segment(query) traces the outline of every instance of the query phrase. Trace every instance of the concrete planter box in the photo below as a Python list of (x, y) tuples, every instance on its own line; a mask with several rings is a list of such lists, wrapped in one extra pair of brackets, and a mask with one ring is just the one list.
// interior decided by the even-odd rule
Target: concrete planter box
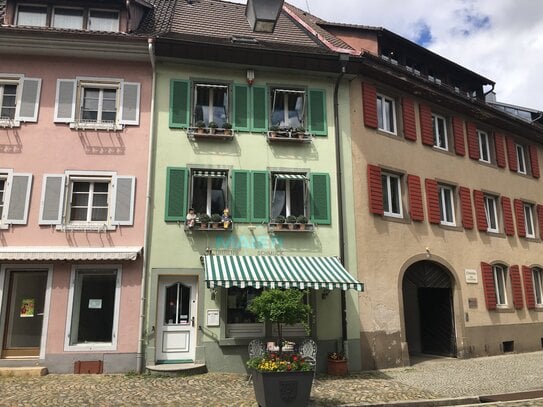
[(255, 371), (253, 374), (253, 383), (256, 399), (260, 407), (280, 407), (284, 406), (293, 407), (304, 407), (308, 405), (314, 375), (314, 371), (300, 372), (263, 372)]

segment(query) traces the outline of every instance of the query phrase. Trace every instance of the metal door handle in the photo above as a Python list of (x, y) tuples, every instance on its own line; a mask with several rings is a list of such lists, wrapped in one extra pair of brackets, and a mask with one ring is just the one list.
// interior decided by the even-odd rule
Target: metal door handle
[(191, 319), (191, 324), (193, 328), (195, 325), (195, 320), (194, 315)]

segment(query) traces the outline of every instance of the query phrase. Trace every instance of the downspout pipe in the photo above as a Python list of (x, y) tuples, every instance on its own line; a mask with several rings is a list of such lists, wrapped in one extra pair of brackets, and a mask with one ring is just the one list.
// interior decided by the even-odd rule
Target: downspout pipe
[(148, 49), (152, 72), (150, 119), (147, 178), (146, 202), (145, 217), (144, 239), (142, 259), (143, 266), (141, 282), (139, 333), (137, 360), (137, 372), (143, 373), (144, 369), (144, 344), (146, 339), (145, 314), (146, 316), (145, 308), (147, 304), (146, 299), (148, 260), (148, 252), (150, 237), (150, 227), (152, 200), (152, 183), (153, 179), (155, 134), (154, 123), (154, 109), (156, 86), (156, 63), (154, 43), (154, 38), (148, 38)]
[[(345, 242), (343, 218), (343, 202), (343, 185), (342, 187), (343, 178), (342, 169), (340, 128), (339, 117), (339, 86), (342, 79), (346, 72), (346, 68), (349, 58), (346, 54), (340, 55), (341, 67), (341, 72), (337, 77), (335, 82), (333, 98), (334, 110), (335, 147), (336, 159), (336, 175), (337, 193), (338, 213), (339, 255), (341, 264), (345, 267)], [(342, 340), (344, 349), (347, 341), (347, 328), (346, 305), (346, 295), (344, 290), (341, 290), (341, 313), (342, 335)]]

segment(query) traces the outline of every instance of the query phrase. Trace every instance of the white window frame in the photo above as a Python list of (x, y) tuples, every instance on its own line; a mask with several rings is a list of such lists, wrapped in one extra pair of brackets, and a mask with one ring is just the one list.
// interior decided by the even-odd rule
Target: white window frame
[[(273, 205), (275, 200), (275, 196), (277, 188), (277, 175), (285, 174), (300, 175), (307, 177), (303, 183), (303, 189), (302, 193), (303, 197), (303, 203), (304, 213), (303, 215), (309, 218), (309, 174), (307, 173), (284, 172), (280, 172), (276, 171), (271, 173), (271, 185), (272, 189), (271, 193), (270, 210), (270, 216), (273, 221), (278, 215), (273, 216)], [(290, 184), (291, 180), (285, 179), (285, 217), (292, 216), (299, 216), (303, 214), (292, 212), (292, 200)]]
[[(478, 141), (479, 151), (479, 161), (486, 163), (491, 163), (490, 146), (489, 136), (488, 133), (482, 130), (477, 130)], [(483, 158), (486, 154), (487, 159)]]
[(199, 88), (203, 89), (207, 89), (209, 93), (208, 96), (209, 101), (208, 106), (207, 116), (206, 118), (202, 111), (203, 120), (206, 124), (206, 127), (208, 127), (210, 122), (214, 122), (221, 127), (219, 122), (218, 124), (214, 119), (214, 115), (213, 94), (216, 89), (226, 89), (226, 106), (224, 106), (225, 114), (225, 118), (222, 124), (229, 122), (230, 108), (230, 88), (228, 84), (222, 83), (216, 83), (196, 82), (193, 88), (194, 102), (192, 119), (192, 125), (195, 126), (197, 121), (196, 118), (196, 108), (198, 99), (197, 97)]
[[(295, 88), (273, 88), (271, 92), (270, 121), (271, 125), (277, 125), (281, 128), (292, 128), (305, 127), (307, 110), (307, 93), (305, 89)], [(288, 100), (290, 95), (297, 95), (302, 97), (301, 117), (297, 117), (298, 123), (297, 125), (290, 125), (291, 118), (289, 117)], [(273, 122), (273, 116), (277, 98), (281, 98), (283, 99), (282, 103), (283, 117), (279, 124)]]
[[(440, 210), (440, 224), (447, 226), (456, 226), (455, 205), (455, 187), (443, 184), (438, 184), (438, 190)], [(450, 202), (450, 212), (453, 219), (447, 219), (447, 209), (449, 209), (447, 203)], [(449, 198), (447, 201), (447, 194)]]
[(31, 26), (34, 27), (47, 27), (47, 20), (48, 12), (47, 7), (48, 6), (44, 5), (29, 3), (23, 3), (21, 4), (17, 4), (16, 14), (15, 19), (15, 24), (18, 26), (23, 26), (32, 27), (29, 25), (20, 25), (19, 20), (19, 9), (21, 6), (25, 6), (38, 8), (43, 9), (45, 17), (45, 21), (43, 25), (35, 26)]
[(517, 171), (518, 173), (526, 175), (527, 174), (526, 155), (525, 151), (526, 151), (525, 147), (523, 145), (516, 143), (515, 148), (517, 159)]
[[(432, 114), (433, 131), (434, 145), (435, 148), (447, 151), (449, 150), (448, 142), (448, 138), (447, 119), (443, 116), (436, 114)], [(440, 120), (443, 124), (443, 128), (444, 134), (439, 134), (439, 124)]]
[(535, 234), (534, 213), (534, 207), (532, 204), (523, 202), (523, 208), (525, 223), (525, 229), (526, 237), (529, 238), (535, 238)]
[[(19, 122), (16, 120), (18, 107), (20, 103), (21, 91), (21, 83), (20, 78), (4, 78), (0, 77), (0, 127), (2, 127), (2, 122), (11, 123), (14, 125), (19, 125)], [(15, 102), (15, 106), (9, 106), (10, 108), (14, 108), (14, 113), (13, 118), (1, 116), (1, 111), (4, 107), (3, 103), (3, 99), (5, 91), (5, 85), (16, 85)]]
[[(498, 211), (497, 213), (498, 206), (497, 202), (498, 198), (494, 196), (490, 195), (484, 195), (484, 206), (487, 224), (487, 232), (499, 233)], [(492, 227), (492, 223), (494, 223), (494, 227)]]
[[(120, 30), (120, 14), (119, 10), (111, 9), (91, 8), (88, 10), (87, 17), (87, 24), (86, 29), (90, 31), (101, 32), (119, 32)], [(113, 31), (99, 30), (93, 29), (92, 31), (90, 26), (91, 24), (91, 13), (95, 11), (99, 12), (103, 12), (116, 13), (117, 15), (117, 20), (116, 18), (117, 25), (117, 29)]]
[[(384, 198), (386, 193), (388, 207), (385, 206), (385, 201), (383, 198), (383, 204), (384, 216), (398, 218), (403, 218), (402, 186), (401, 183), (403, 178), (399, 175), (393, 174), (385, 172), (381, 172), (381, 177), (382, 183), (384, 177), (385, 183), (383, 190), (383, 196)], [(399, 206), (399, 212), (394, 212), (392, 209), (392, 203), (395, 193)], [(391, 179), (396, 179), (397, 183), (397, 187), (395, 191), (393, 189)]]
[[(121, 79), (105, 79), (95, 78), (80, 77), (76, 78), (77, 84), (76, 90), (77, 94), (75, 106), (75, 122), (69, 126), (73, 128), (84, 129), (88, 128), (95, 129), (103, 129), (118, 130), (122, 129), (121, 120), (121, 99), (123, 80)], [(84, 102), (85, 89), (99, 89), (101, 96), (99, 100), (98, 111), (98, 116), (96, 121), (84, 121), (81, 110)], [(113, 122), (101, 120), (102, 113), (103, 91), (105, 89), (116, 89), (116, 101), (115, 105), (116, 113), (115, 119)]]
[[(22, 74), (10, 74), (0, 73), (0, 85), (16, 85), (17, 88), (16, 93), (15, 114), (13, 119), (9, 118), (2, 119), (0, 116), (0, 128), (6, 128), (19, 127), (22, 122), (37, 122), (37, 117), (39, 105), (39, 97), (41, 90), (41, 79), (35, 78), (29, 78)], [(23, 117), (21, 114), (21, 109), (23, 93), (23, 87), (25, 86), (25, 82), (31, 82), (36, 81), (38, 82), (36, 90), (37, 94), (34, 103), (34, 111), (33, 116)], [(3, 97), (3, 86), (0, 86), (0, 109)]]
[(532, 277), (535, 303), (537, 308), (543, 308), (543, 269), (539, 267), (532, 267)]
[[(396, 101), (394, 98), (378, 93), (377, 96), (377, 104), (378, 126), (379, 130), (390, 134), (397, 135), (396, 105)], [(391, 106), (391, 110), (389, 114), (392, 116), (392, 121), (393, 129), (389, 129), (390, 121), (390, 117), (385, 114), (386, 110), (384, 108), (385, 103)], [(379, 99), (381, 102), (381, 109), (379, 109)]]
[[(102, 264), (100, 265), (74, 265), (71, 270), (70, 285), (65, 330), (64, 351), (75, 351), (79, 352), (83, 351), (90, 352), (96, 351), (99, 352), (107, 350), (117, 350), (118, 330), (120, 311), (122, 273), (122, 266), (119, 264)], [(100, 272), (100, 270), (116, 270), (116, 284), (115, 291), (114, 314), (112, 333), (112, 341), (105, 343), (93, 343), (71, 344), (70, 339), (72, 328), (72, 314), (74, 311), (74, 303), (76, 278), (79, 271), (87, 272), (93, 270)]]
[(501, 308), (505, 308), (508, 306), (507, 293), (508, 288), (507, 284), (508, 276), (508, 269), (506, 266), (499, 264), (492, 266), (493, 276), (496, 295), (496, 303), (497, 307)]
[[(194, 167), (189, 170), (189, 207), (193, 207), (195, 189), (194, 186), (194, 179), (199, 177), (202, 178), (207, 178), (206, 205), (206, 209), (205, 214), (212, 215), (212, 181), (216, 178), (222, 178), (225, 194), (225, 203), (224, 208), (214, 213), (222, 214), (222, 212), (225, 208), (229, 208), (229, 178), (231, 174), (231, 170), (227, 169), (200, 168)], [(226, 173), (224, 177), (212, 176), (211, 175), (207, 177), (194, 175), (198, 171), (211, 173), (214, 172), (222, 172)]]

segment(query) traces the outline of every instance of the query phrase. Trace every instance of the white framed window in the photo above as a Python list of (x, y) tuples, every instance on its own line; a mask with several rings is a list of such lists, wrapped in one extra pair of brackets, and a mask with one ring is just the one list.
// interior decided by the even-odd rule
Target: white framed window
[(534, 210), (533, 205), (528, 203), (524, 203), (523, 206), (524, 210), (525, 226), (526, 237), (529, 238), (535, 238), (534, 216), (533, 211)]
[(532, 270), (533, 286), (536, 306), (543, 307), (543, 270), (538, 267), (534, 267)]
[(516, 144), (517, 166), (517, 172), (522, 174), (526, 174), (527, 173), (526, 160), (526, 151), (523, 145), (519, 144)]
[(31, 191), (32, 178), (32, 174), (15, 173), (10, 169), (0, 169), (0, 229), (5, 229), (14, 224), (27, 224), (29, 204)]
[(487, 231), (497, 233), (499, 232), (498, 216), (497, 207), (497, 202), (498, 198), (494, 196), (488, 195), (484, 195), (484, 204), (485, 212), (487, 223)]
[(440, 223), (443, 225), (452, 226), (456, 226), (455, 217), (454, 188), (450, 186), (444, 185), (439, 185), (438, 188), (440, 208)]
[(90, 9), (88, 17), (88, 30), (93, 31), (115, 32), (119, 32), (119, 12), (117, 11), (97, 9)]
[(492, 266), (496, 296), (496, 302), (498, 307), (507, 307), (507, 277), (508, 271), (506, 266), (500, 265), (494, 265)]
[(394, 99), (384, 95), (378, 94), (377, 97), (377, 107), (378, 125), (378, 129), (392, 134), (397, 134), (396, 121), (396, 112), (395, 101)]
[(247, 306), (252, 300), (260, 295), (263, 290), (252, 287), (247, 287), (243, 288), (237, 287), (231, 287), (227, 289), (226, 302), (226, 307), (227, 312), (226, 319), (227, 326), (226, 331), (226, 337), (261, 337), (265, 335), (265, 324), (257, 320), (254, 314), (247, 310)]
[(433, 135), (434, 141), (434, 147), (444, 150), (448, 150), (448, 144), (447, 123), (446, 118), (442, 116), (436, 114), (432, 114)]
[(47, 24), (47, 7), (45, 6), (22, 4), (17, 5), (16, 18), (16, 25), (21, 26), (26, 26), (45, 27)]
[(401, 218), (403, 217), (401, 186), (401, 177), (397, 175), (385, 173), (382, 173), (381, 177), (383, 194), (383, 201), (384, 215), (392, 217)]
[(220, 169), (202, 169), (198, 168), (190, 170), (190, 184), (189, 207), (194, 209), (196, 214), (222, 214), (224, 209), (228, 207), (228, 170)]
[(193, 125), (197, 125), (198, 122), (204, 122), (206, 128), (210, 123), (214, 123), (219, 127), (223, 127), (224, 123), (228, 122), (229, 104), (229, 89), (228, 85), (222, 84), (198, 83), (194, 85), (194, 108)]
[(4, 74), (0, 73), (0, 127), (18, 127), (21, 122), (37, 122), (38, 110), (41, 87), (41, 79), (37, 78), (28, 78), (21, 74)]
[(281, 128), (296, 128), (305, 127), (306, 93), (306, 91), (301, 89), (287, 89), (275, 88), (270, 91), (271, 99), (271, 125), (280, 127)]
[(134, 211), (135, 177), (131, 176), (120, 176), (113, 172), (67, 171), (63, 174), (45, 174), (43, 181), (39, 223), (43, 225), (56, 225), (58, 230), (82, 230), (91, 231), (114, 230), (116, 226), (133, 225)]
[(491, 161), (490, 148), (490, 144), (489, 137), (487, 132), (481, 130), (477, 130), (479, 149), (479, 160), (486, 163), (490, 163)]
[(68, 29), (84, 29), (84, 10), (80, 8), (53, 7), (53, 13), (51, 22), (51, 26), (55, 28)]
[(285, 217), (292, 216), (297, 217), (301, 215), (308, 216), (309, 191), (308, 178), (306, 173), (293, 173), (271, 172), (272, 189), (271, 210), (271, 220), (275, 219), (280, 215)]
[(64, 351), (92, 351), (117, 350), (117, 339), (121, 290), (121, 278), (122, 270), (120, 265), (107, 265), (102, 266), (73, 266), (71, 276)]
[(79, 77), (75, 79), (58, 79), (56, 92), (54, 121), (60, 123), (69, 123), (71, 128), (78, 129), (93, 129), (120, 130), (126, 125), (139, 125), (140, 95), (140, 83), (125, 82), (123, 79)]

